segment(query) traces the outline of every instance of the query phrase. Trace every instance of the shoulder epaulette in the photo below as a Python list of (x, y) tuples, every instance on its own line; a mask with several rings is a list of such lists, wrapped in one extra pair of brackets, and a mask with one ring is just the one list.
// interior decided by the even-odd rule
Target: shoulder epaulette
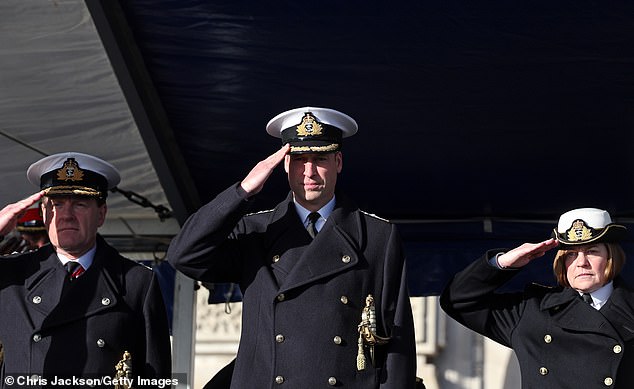
[(542, 295), (542, 294), (551, 292), (557, 288), (556, 286), (552, 286), (544, 285), (537, 283), (533, 282), (528, 284), (527, 285), (525, 289), (525, 293), (531, 294)]
[(366, 215), (379, 220), (389, 223), (392, 223), (388, 220), (380, 217), (375, 214), (369, 213), (365, 211), (361, 210), (360, 211), (360, 212)]
[(530, 287), (538, 289), (553, 289), (557, 288), (555, 286), (547, 285), (540, 284), (540, 283), (533, 282), (529, 284)]
[(271, 209), (267, 210), (264, 210), (251, 213), (246, 214), (245, 217), (247, 216), (251, 216), (261, 214), (272, 212), (275, 209)]

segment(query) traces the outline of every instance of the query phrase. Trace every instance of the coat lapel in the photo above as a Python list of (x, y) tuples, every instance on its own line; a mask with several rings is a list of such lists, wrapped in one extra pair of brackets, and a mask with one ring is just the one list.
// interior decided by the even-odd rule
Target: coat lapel
[(634, 291), (628, 288), (624, 285), (622, 280), (617, 278), (614, 282), (614, 291), (606, 303), (600, 311), (611, 323), (624, 341), (630, 341), (634, 339)]
[[(79, 278), (66, 287), (63, 296), (53, 308), (47, 307), (49, 313), (41, 325), (42, 329), (56, 326), (83, 319), (87, 317), (112, 308), (117, 305), (118, 297), (121, 293), (120, 286), (122, 273), (119, 262), (108, 256), (107, 250), (100, 238), (93, 263), (89, 269)], [(60, 263), (60, 271), (55, 273), (56, 277), (49, 277), (46, 282), (34, 288), (43, 292), (45, 287), (62, 288), (65, 271)], [(52, 284), (59, 280), (58, 272), (63, 272), (59, 286)]]
[(280, 258), (285, 254), (289, 257), (293, 257), (292, 253), (297, 250), (310, 243), (310, 238), (305, 230), (294, 208), (292, 200), (292, 194), (289, 194), (285, 201), (279, 204), (272, 213), (270, 218), (266, 224), (267, 228), (263, 240), (263, 247), (265, 247), (264, 266), (266, 269), (266, 276), (261, 281), (268, 285), (273, 286), (272, 293), (277, 293), (280, 285), (296, 263), (290, 263), (285, 259), (280, 261)]
[(64, 278), (68, 275), (52, 248), (46, 255), (44, 260), (40, 262), (41, 266), (40, 270), (34, 273), (26, 279), (25, 285), (26, 289), (26, 298), (27, 310), (32, 322), (33, 328), (39, 328), (48, 315), (55, 309), (59, 302), (63, 287)]
[(568, 330), (584, 332), (591, 332), (605, 334), (612, 337), (618, 337), (618, 335), (613, 327), (603, 314), (583, 301), (575, 290), (570, 288), (564, 288), (559, 291), (549, 294), (542, 300), (541, 309), (549, 311), (554, 324), (564, 329)]
[(299, 257), (289, 273), (280, 286), (280, 292), (284, 292), (333, 275), (353, 267), (359, 262), (359, 250), (357, 246), (359, 225), (358, 215), (352, 211), (356, 208), (343, 195), (337, 194), (337, 205), (325, 224), (314, 240), (310, 241), (307, 231), (303, 231), (303, 226), (293, 209), (293, 214), (299, 222), (299, 231), (308, 237), (308, 245)]

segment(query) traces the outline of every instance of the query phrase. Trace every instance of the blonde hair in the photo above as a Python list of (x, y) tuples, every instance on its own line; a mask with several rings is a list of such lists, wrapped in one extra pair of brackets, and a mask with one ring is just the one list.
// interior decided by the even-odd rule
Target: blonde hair
[[(626, 261), (626, 256), (624, 251), (620, 245), (616, 243), (600, 243), (606, 246), (608, 253), (607, 262), (604, 275), (607, 281), (608, 282), (614, 279), (618, 275), (619, 275)], [(570, 287), (570, 284), (567, 278), (567, 271), (565, 263), (565, 255), (572, 250), (570, 249), (560, 249), (557, 253), (553, 262), (553, 271), (559, 285), (566, 287)], [(583, 246), (588, 246), (593, 244), (585, 245)]]

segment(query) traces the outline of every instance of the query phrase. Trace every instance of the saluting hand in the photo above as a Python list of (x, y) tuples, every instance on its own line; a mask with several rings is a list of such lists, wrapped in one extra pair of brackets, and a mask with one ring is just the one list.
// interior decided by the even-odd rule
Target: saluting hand
[(32, 195), (15, 203), (5, 206), (0, 212), (0, 235), (5, 235), (12, 231), (17, 226), (17, 221), (24, 211), (30, 207), (44, 196), (45, 191), (40, 191)]
[(288, 153), (290, 149), (290, 145), (286, 144), (276, 152), (258, 163), (241, 182), (241, 187), (247, 193), (247, 197), (253, 196), (262, 190), (264, 184), (275, 168), (284, 158)]
[(554, 239), (552, 238), (539, 243), (526, 243), (503, 254), (498, 257), (498, 264), (503, 267), (516, 268), (523, 267), (535, 259), (543, 256), (548, 251), (556, 247), (559, 243)]

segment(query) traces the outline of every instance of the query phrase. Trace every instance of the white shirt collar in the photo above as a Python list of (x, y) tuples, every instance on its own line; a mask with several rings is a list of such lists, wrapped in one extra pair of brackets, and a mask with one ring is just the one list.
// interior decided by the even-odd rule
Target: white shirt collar
[[(334, 196), (328, 203), (318, 210), (320, 217), (316, 224), (316, 228), (319, 232), (323, 226), (335, 207), (335, 196)], [(305, 227), (308, 225), (308, 216), (311, 212), (296, 202), (294, 201), (295, 208), (301, 220)]]
[[(75, 260), (80, 263), (86, 271), (91, 266), (93, 262), (96, 249), (96, 245), (87, 252), (80, 257)], [(62, 254), (57, 253), (58, 258), (62, 263), (63, 266), (72, 259)]]
[[(597, 310), (601, 308), (607, 301), (612, 293), (614, 288), (612, 280), (605, 285), (599, 289), (591, 293), (590, 294), (593, 300), (592, 306)], [(578, 292), (581, 294), (584, 294), (582, 292)]]

